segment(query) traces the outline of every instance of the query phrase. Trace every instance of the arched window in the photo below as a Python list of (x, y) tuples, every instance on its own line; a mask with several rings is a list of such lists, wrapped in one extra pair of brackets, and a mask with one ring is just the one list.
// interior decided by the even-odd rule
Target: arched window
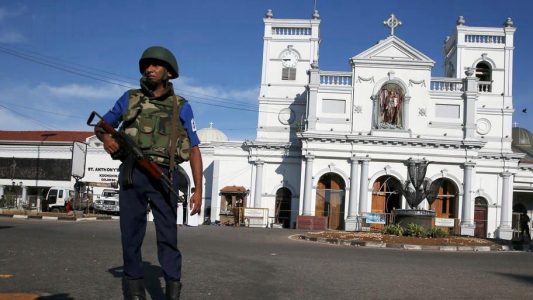
[(476, 77), (478, 77), (480, 81), (484, 81), (489, 82), (492, 80), (491, 75), (491, 69), (489, 65), (485, 62), (481, 62), (476, 65), (476, 74), (475, 72)]
[(478, 79), (479, 77), (479, 83), (478, 88), (479, 92), (491, 92), (492, 90), (492, 78), (491, 69), (489, 64), (485, 62), (481, 62), (476, 65), (476, 72), (475, 74)]

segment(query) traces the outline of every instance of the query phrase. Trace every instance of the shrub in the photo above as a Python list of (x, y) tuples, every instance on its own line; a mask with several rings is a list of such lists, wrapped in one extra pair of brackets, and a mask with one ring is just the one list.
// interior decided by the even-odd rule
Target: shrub
[(435, 227), (428, 230), (427, 235), (428, 237), (437, 238), (447, 237), (450, 234), (444, 230), (440, 228)]
[(406, 227), (405, 231), (405, 235), (409, 236), (420, 237), (425, 237), (427, 236), (425, 228), (419, 224), (409, 223)]
[(399, 236), (403, 236), (404, 232), (404, 229), (398, 224), (391, 224), (386, 226), (382, 229), (382, 233), (385, 234), (395, 235)]

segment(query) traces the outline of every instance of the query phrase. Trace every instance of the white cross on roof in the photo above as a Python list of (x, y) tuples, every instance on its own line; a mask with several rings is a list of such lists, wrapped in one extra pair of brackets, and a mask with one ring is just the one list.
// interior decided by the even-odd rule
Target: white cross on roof
[(391, 31), (390, 35), (394, 35), (394, 32), (395, 28), (403, 24), (402, 23), (399, 19), (396, 18), (394, 14), (390, 14), (392, 15), (387, 20), (383, 22), (385, 26), (389, 27)]

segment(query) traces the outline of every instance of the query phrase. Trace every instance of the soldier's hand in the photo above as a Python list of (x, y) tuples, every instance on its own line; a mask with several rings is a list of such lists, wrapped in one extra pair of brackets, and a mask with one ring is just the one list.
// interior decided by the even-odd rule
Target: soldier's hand
[(190, 204), (189, 204), (191, 211), (190, 215), (199, 214), (201, 210), (202, 202), (201, 196), (201, 192), (195, 191), (195, 193), (191, 196), (190, 200)]
[(120, 147), (116, 140), (110, 135), (109, 134), (105, 134), (102, 139), (104, 145), (104, 149), (107, 153), (112, 154), (118, 151)]

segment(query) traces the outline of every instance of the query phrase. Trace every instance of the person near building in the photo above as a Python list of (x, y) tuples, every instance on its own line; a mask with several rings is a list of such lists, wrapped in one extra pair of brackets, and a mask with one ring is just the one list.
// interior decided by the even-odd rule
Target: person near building
[(522, 239), (525, 239), (526, 235), (530, 241), (530, 239), (531, 239), (529, 226), (530, 218), (527, 214), (526, 212), (522, 212), (522, 213), (520, 216), (520, 223), (521, 233)]
[[(139, 61), (139, 69), (141, 74), (140, 89), (129, 90), (118, 99), (112, 109), (102, 117), (105, 122), (121, 131), (133, 139), (142, 150), (144, 155), (159, 166), (173, 182), (174, 190), (178, 190), (178, 164), (189, 159), (196, 189), (189, 201), (192, 216), (200, 212), (202, 203), (202, 159), (192, 109), (186, 100), (175, 94), (170, 79), (178, 78), (179, 74), (177, 61), (171, 51), (163, 47), (155, 46), (145, 49)], [(181, 288), (181, 254), (177, 246), (177, 238), (176, 213), (177, 199), (159, 182), (154, 181), (133, 163), (125, 163), (129, 160), (124, 160), (119, 169), (120, 196), (120, 223), (125, 277), (127, 285), (126, 295), (128, 299), (146, 299), (143, 277), (141, 247), (145, 234), (147, 221), (146, 212), (148, 204), (153, 212), (157, 238), (158, 257), (166, 283), (165, 291), (167, 299), (179, 299)], [(120, 146), (114, 138), (97, 125), (94, 130), (98, 138), (103, 142), (105, 151), (119, 159), (121, 155)]]

